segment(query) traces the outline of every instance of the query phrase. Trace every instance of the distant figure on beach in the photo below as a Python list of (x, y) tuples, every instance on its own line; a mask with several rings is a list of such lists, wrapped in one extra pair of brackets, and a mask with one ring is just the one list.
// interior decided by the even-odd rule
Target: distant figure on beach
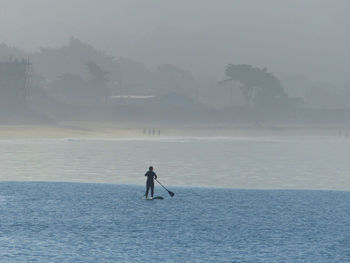
[(160, 128), (158, 131), (158, 135), (160, 136), (161, 132)]
[(155, 134), (155, 129), (153, 127), (152, 132), (152, 136), (156, 135)]
[(147, 176), (146, 187), (146, 194), (145, 192), (146, 199), (147, 199), (149, 191), (150, 187), (151, 189), (151, 199), (153, 199), (154, 191), (154, 179), (157, 179), (157, 175), (156, 174), (153, 170), (153, 168), (154, 167), (150, 166), (148, 171), (146, 172), (145, 176)]

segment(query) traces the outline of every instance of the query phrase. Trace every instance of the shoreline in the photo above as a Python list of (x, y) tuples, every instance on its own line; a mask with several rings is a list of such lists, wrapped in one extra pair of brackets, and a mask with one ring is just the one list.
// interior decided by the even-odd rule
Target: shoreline
[(206, 126), (202, 125), (184, 125), (180, 127), (173, 124), (168, 125), (164, 124), (150, 124), (146, 125), (129, 123), (120, 124), (100, 123), (67, 122), (56, 125), (0, 125), (0, 139), (68, 139), (72, 138), (91, 139), (148, 139), (185, 138), (232, 138), (286, 136), (326, 136), (345, 137), (350, 135), (350, 127), (320, 126), (296, 126), (278, 125), (262, 127), (255, 127), (251, 125), (227, 125), (223, 124)]
[[(222, 128), (220, 134), (214, 129), (203, 128), (198, 132), (199, 127), (188, 127), (184, 129), (164, 128), (160, 136), (144, 136), (140, 127), (101, 125), (90, 124), (94, 129), (89, 129), (88, 125), (75, 127), (29, 126), (0, 126), (0, 141), (2, 145), (2, 161), (5, 165), (1, 176), (1, 182), (7, 181), (26, 182), (66, 182), (89, 183), (122, 184), (139, 184), (138, 171), (142, 172), (149, 162), (161, 164), (166, 168), (161, 173), (167, 175), (167, 185), (172, 186), (200, 187), (257, 190), (304, 190), (349, 191), (348, 165), (346, 166), (349, 138), (341, 137), (333, 129), (301, 129), (275, 132), (258, 130)], [(198, 175), (203, 163), (209, 162), (216, 159), (203, 150), (217, 149), (214, 153), (221, 154), (223, 149), (222, 171), (215, 180), (205, 177), (184, 177), (179, 181), (171, 176), (171, 166), (194, 160), (194, 164), (188, 163), (188, 172)], [(261, 147), (267, 145), (259, 142), (268, 142), (267, 148), (273, 143), (272, 149), (278, 149), (282, 152), (293, 144), (294, 153), (277, 159), (281, 164), (270, 158), (261, 158)], [(246, 162), (244, 158), (239, 158), (241, 142), (248, 142), (248, 148), (243, 146), (243, 154), (257, 147), (256, 155), (248, 155), (257, 158), (258, 166), (249, 166), (251, 162)], [(290, 162), (289, 157), (296, 162), (301, 160), (300, 171), (291, 172), (291, 178), (285, 171)], [(184, 152), (200, 144), (206, 147), (200, 149), (198, 157), (192, 159), (192, 154), (181, 156)], [(159, 148), (154, 157), (149, 159), (146, 148), (154, 145)], [(319, 152), (327, 155), (318, 155), (319, 165), (311, 166), (312, 156)], [(231, 155), (243, 163), (236, 169), (231, 163)], [(296, 158), (304, 153), (300, 149), (304, 144), (311, 147), (303, 158)], [(163, 159), (163, 153), (167, 152), (169, 148), (173, 147), (175, 156), (170, 154), (168, 158)], [(135, 145), (143, 150), (135, 160), (134, 155)], [(337, 146), (342, 146), (345, 154), (338, 156)], [(265, 169), (266, 164), (264, 160), (273, 165), (276, 169)], [(335, 162), (332, 168), (322, 164), (329, 162)], [(96, 150), (95, 154), (85, 155), (86, 151)], [(332, 154), (328, 153), (327, 146), (331, 146)], [(272, 152), (272, 156), (279, 157), (278, 152)], [(324, 167), (325, 171), (320, 173), (320, 167)], [(98, 157), (100, 153), (104, 153), (102, 159)], [(127, 141), (127, 143), (113, 142), (114, 141)], [(321, 146), (315, 148), (315, 143)], [(119, 172), (118, 166), (123, 167)], [(230, 145), (228, 149), (226, 144)]]

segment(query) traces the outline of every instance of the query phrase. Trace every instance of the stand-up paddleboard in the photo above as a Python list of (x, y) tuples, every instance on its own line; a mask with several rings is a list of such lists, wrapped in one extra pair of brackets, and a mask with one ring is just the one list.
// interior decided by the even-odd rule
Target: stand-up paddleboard
[(151, 199), (150, 197), (148, 198), (144, 198), (147, 200), (161, 200), (165, 199), (161, 196), (156, 196)]

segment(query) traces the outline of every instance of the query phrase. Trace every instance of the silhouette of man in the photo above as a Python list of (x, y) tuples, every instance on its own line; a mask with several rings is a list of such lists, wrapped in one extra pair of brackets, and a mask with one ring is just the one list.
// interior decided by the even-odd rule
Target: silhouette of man
[(151, 199), (153, 199), (154, 191), (154, 178), (157, 179), (157, 176), (155, 172), (153, 172), (153, 168), (151, 165), (149, 168), (149, 171), (146, 172), (145, 176), (147, 176), (146, 187), (146, 195), (145, 193), (146, 199), (147, 199), (149, 191), (149, 188), (151, 188)]

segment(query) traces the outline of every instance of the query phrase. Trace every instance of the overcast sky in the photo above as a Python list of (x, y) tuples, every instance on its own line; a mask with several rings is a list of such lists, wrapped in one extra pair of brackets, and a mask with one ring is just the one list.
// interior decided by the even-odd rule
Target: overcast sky
[(207, 75), (220, 77), (227, 63), (245, 63), (265, 67), (279, 75), (307, 75), (310, 79), (342, 83), (350, 82), (350, 32), (349, 0), (97, 0), (0, 0), (0, 28), (1, 36), (0, 41), (30, 51), (47, 46), (58, 47), (67, 43), (69, 37), (74, 36), (117, 57), (126, 56), (153, 66), (164, 63), (172, 63), (190, 70), (197, 75)]

